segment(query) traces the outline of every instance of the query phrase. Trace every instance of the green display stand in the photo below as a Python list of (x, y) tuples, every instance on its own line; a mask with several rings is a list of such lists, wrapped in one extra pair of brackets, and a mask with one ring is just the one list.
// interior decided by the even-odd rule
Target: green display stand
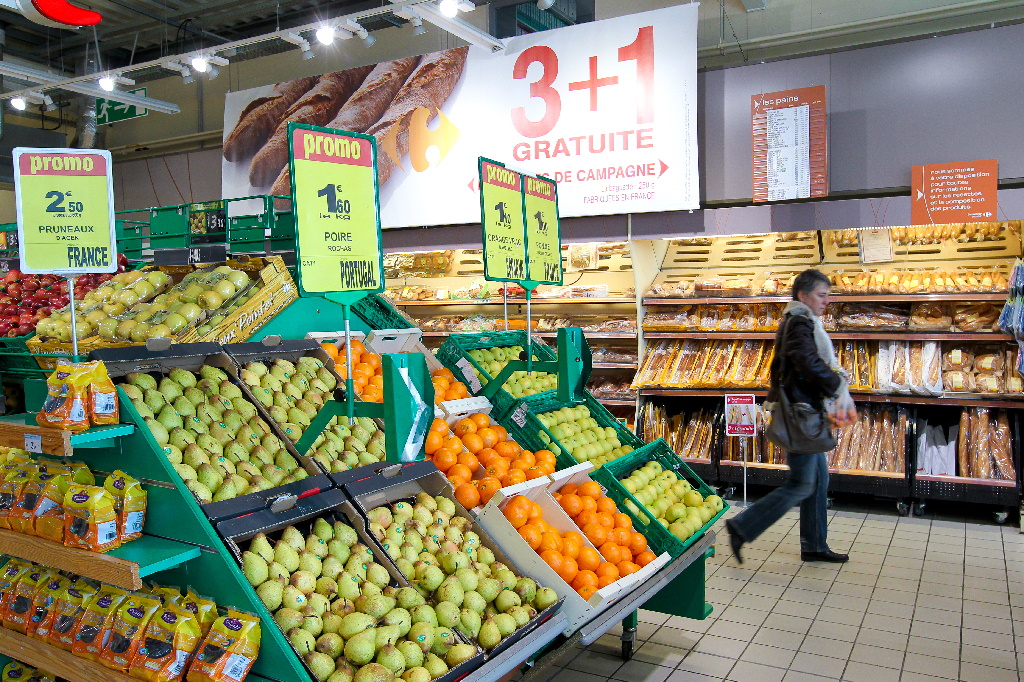
[[(257, 341), (268, 335), (280, 335), (282, 339), (304, 339), (308, 331), (339, 331), (344, 329), (344, 319), (342, 306), (323, 298), (309, 297), (300, 297), (275, 316), (248, 340)], [(372, 331), (371, 327), (357, 316), (353, 316), (351, 323), (351, 330), (366, 333)]]

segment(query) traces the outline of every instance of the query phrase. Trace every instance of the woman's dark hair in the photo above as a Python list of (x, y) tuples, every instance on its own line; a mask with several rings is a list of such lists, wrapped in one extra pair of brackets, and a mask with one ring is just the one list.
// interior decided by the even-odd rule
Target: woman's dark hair
[(802, 292), (809, 294), (821, 284), (830, 287), (831, 283), (827, 275), (815, 269), (807, 269), (796, 276), (793, 282), (792, 291), (793, 300), (798, 300), (798, 293)]

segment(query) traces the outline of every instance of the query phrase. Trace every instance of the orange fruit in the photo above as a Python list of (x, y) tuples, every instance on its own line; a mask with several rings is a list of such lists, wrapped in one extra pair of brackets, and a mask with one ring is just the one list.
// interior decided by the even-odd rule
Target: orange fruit
[(517, 495), (510, 500), (503, 508), (503, 514), (509, 521), (514, 528), (519, 529), (528, 522), (530, 509), (528, 505), (529, 501), (524, 497)]
[(453, 426), (452, 430), (455, 435), (461, 437), (468, 434), (475, 433), (477, 430), (477, 424), (471, 419), (465, 418), (460, 420)]
[[(508, 435), (507, 430), (503, 427), (497, 424), (491, 424), (490, 428), (494, 430), (498, 436), (499, 442), (508, 441)], [(515, 445), (518, 447), (518, 444)]]
[(498, 441), (496, 432), (492, 429), (488, 427), (478, 429), (477, 434), (483, 442), (485, 448), (492, 448), (496, 445)]
[(575, 591), (585, 600), (589, 600), (597, 591), (597, 586), (584, 586)]
[(571, 531), (564, 534), (562, 541), (562, 550), (563, 555), (574, 559), (578, 559), (581, 550), (583, 546), (583, 541), (581, 536), (577, 533)]
[(516, 485), (526, 481), (526, 474), (522, 470), (516, 469), (512, 469), (507, 473), (506, 485)]
[(480, 493), (481, 503), (486, 504), (502, 486), (500, 480), (492, 477), (486, 477), (477, 482), (477, 486)]
[(432, 460), (439, 470), (443, 472), (448, 472), (457, 462), (457, 456), (449, 450), (445, 449), (436, 450)]
[(509, 471), (507, 464), (503, 460), (497, 459), (499, 460), (493, 460), (489, 466), (485, 470), (485, 476), (488, 476), (496, 478), (501, 478), (506, 475)]
[(583, 570), (596, 570), (602, 562), (602, 558), (597, 550), (591, 547), (585, 545), (581, 547), (577, 560), (579, 568)]
[(376, 370), (381, 367), (381, 359), (380, 355), (370, 352), (361, 354), (360, 359), (360, 363), (364, 363)]
[(609, 514), (598, 512), (597, 515), (597, 522), (609, 530), (614, 528), (614, 520)]
[(366, 402), (383, 402), (383, 392), (379, 387), (372, 385), (366, 386), (361, 395), (362, 399)]
[(646, 551), (648, 547), (648, 543), (646, 538), (642, 533), (636, 532), (630, 532), (630, 541), (629, 546), (631, 551), (634, 555), (638, 555)]
[(535, 467), (541, 471), (543, 475), (549, 475), (555, 472), (556, 469), (554, 465), (546, 462), (544, 463), (540, 463)]
[(442, 446), (444, 442), (443, 438), (439, 433), (432, 431), (428, 432), (428, 433), (424, 443), (424, 451), (429, 456), (435, 454)]
[(544, 471), (539, 467), (533, 466), (528, 468), (525, 472), (528, 480), (534, 480), (541, 477), (545, 475)]
[(534, 466), (536, 463), (536, 458), (534, 454), (528, 451), (521, 451), (517, 459), (522, 461), (526, 463), (526, 467)]
[(466, 465), (470, 469), (471, 474), (476, 472), (480, 468), (480, 464), (476, 456), (471, 453), (467, 453), (463, 452), (458, 455), (458, 463)]
[(621, 576), (628, 576), (640, 570), (640, 566), (630, 561), (621, 561), (617, 566)]
[(439, 418), (435, 418), (431, 424), (430, 431), (434, 432), (438, 432), (445, 435), (449, 432), (449, 428), (447, 424), (444, 420)]
[(487, 467), (493, 459), (502, 459), (492, 448), (484, 448), (476, 455), (481, 465)]
[(585, 525), (582, 529), (584, 533), (591, 543), (597, 547), (600, 547), (607, 542), (607, 529), (598, 523), (593, 522)]
[[(598, 523), (598, 514), (592, 510), (585, 510), (578, 513), (574, 518), (575, 524), (581, 528), (581, 529), (592, 523)], [(577, 496), (577, 499), (584, 499)]]
[(564, 493), (559, 501), (561, 507), (570, 517), (574, 518), (579, 515), (582, 510), (582, 504), (579, 497), (575, 495), (564, 495)]
[(643, 567), (656, 559), (656, 557), (654, 553), (650, 551), (643, 551), (635, 557), (635, 561), (639, 566)]
[(443, 401), (457, 400), (464, 396), (461, 395), (460, 392), (454, 389), (447, 389), (443, 394)]
[[(565, 484), (559, 491), (562, 495), (570, 494), (577, 494), (578, 490), (578, 486), (574, 484)], [(542, 450), (537, 452), (543, 452)]]
[(591, 497), (582, 495), (578, 490), (576, 494), (580, 497), (582, 505), (584, 510), (595, 511), (596, 513), (596, 500)]
[(480, 504), (481, 500), (480, 494), (476, 487), (470, 483), (463, 483), (455, 488), (455, 496), (459, 503), (468, 509), (474, 508)]
[(572, 559), (563, 556), (563, 560), (560, 570), (556, 571), (561, 578), (567, 583), (571, 584), (578, 572), (578, 566), (576, 561)]
[(540, 544), (540, 550), (553, 549), (558, 551), (561, 553), (563, 549), (563, 539), (559, 536), (557, 532), (549, 531), (545, 531), (542, 536)]
[(615, 577), (612, 579), (618, 579), (619, 575), (619, 571), (615, 564), (605, 561), (606, 562), (601, 562), (594, 572), (600, 577), (606, 575)]
[(598, 576), (593, 571), (587, 570), (579, 570), (571, 585), (574, 589), (578, 591), (583, 587), (589, 586), (592, 587), (596, 586), (598, 582)]
[(551, 451), (546, 449), (537, 450), (534, 454), (538, 461), (543, 460), (549, 460), (552, 462), (554, 462), (556, 458), (555, 454)]
[(543, 532), (534, 524), (526, 524), (518, 529), (518, 531), (522, 538), (529, 544), (532, 549), (537, 550), (540, 548), (543, 536)]
[(362, 342), (358, 340), (354, 340), (346, 347), (346, 351), (351, 351), (354, 357), (358, 357), (365, 353), (366, 349)]
[(446, 472), (449, 478), (449, 479), (458, 478), (463, 478), (467, 483), (472, 477), (472, 472), (466, 464), (456, 463)]
[(607, 542), (599, 546), (599, 550), (604, 559), (613, 564), (617, 564), (623, 560), (620, 546), (612, 542)]
[(612, 515), (615, 521), (615, 527), (620, 528), (632, 529), (632, 522), (630, 518), (626, 513), (621, 512), (617, 512)]
[(483, 413), (473, 413), (469, 418), (478, 426), (478, 430), (489, 427), (491, 423), (491, 421), (488, 415)]
[(529, 518), (532, 520), (542, 518), (542, 509), (539, 503), (527, 499), (527, 502), (529, 502), (530, 506)]
[(479, 435), (475, 433), (468, 433), (462, 437), (462, 444), (472, 453), (477, 453), (483, 449), (483, 442)]
[(456, 436), (447, 436), (445, 443), (445, 448), (452, 450), (456, 452), (463, 452), (463, 443), (461, 439)]
[(532, 465), (526, 461), (520, 458), (516, 458), (510, 462), (509, 467), (513, 469), (518, 469), (525, 472)]
[(454, 375), (449, 369), (445, 368), (441, 368), (436, 370), (432, 373), (432, 377), (436, 378), (438, 377), (442, 377), (450, 380), (454, 379)]
[(320, 344), (321, 348), (331, 357), (331, 359), (337, 362), (339, 356), (339, 352), (338, 348), (334, 343), (325, 342)]
[(553, 570), (558, 573), (562, 567), (564, 559), (562, 555), (555, 550), (545, 550), (540, 553), (540, 558)]
[(596, 482), (591, 480), (581, 484), (578, 493), (580, 496), (584, 496), (594, 498), (595, 500), (603, 495), (603, 492), (600, 485)]
[(609, 530), (609, 540), (614, 542), (632, 553), (631, 546), (632, 539), (630, 531), (622, 528), (613, 528)]
[(374, 374), (374, 368), (370, 364), (363, 362), (358, 362), (353, 365), (353, 373), (354, 375), (365, 374), (368, 378)]
[(612, 499), (606, 496), (602, 496), (596, 499), (597, 507), (597, 511), (608, 514), (615, 514), (618, 510), (616, 504)]
[(379, 388), (383, 389), (384, 380), (383, 375), (377, 374), (371, 377), (370, 384)]
[(617, 576), (607, 575), (599, 576), (598, 583), (598, 589), (603, 589), (617, 580)]
[(521, 450), (517, 444), (511, 441), (500, 441), (493, 446), (493, 449), (502, 457), (506, 459), (513, 459)]

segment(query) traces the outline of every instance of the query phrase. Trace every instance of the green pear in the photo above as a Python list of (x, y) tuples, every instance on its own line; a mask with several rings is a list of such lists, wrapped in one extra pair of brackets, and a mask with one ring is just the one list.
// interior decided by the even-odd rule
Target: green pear
[(167, 428), (153, 417), (145, 417), (144, 422), (159, 446), (166, 446), (169, 442), (169, 433)]
[(405, 657), (399, 649), (392, 644), (388, 644), (381, 648), (378, 654), (375, 663), (381, 666), (394, 675), (400, 675), (405, 671), (406, 665)]
[(357, 610), (378, 619), (382, 618), (386, 614), (395, 607), (396, 602), (394, 598), (387, 597), (382, 594), (369, 597), (361, 595), (354, 600)]
[(126, 375), (126, 381), (130, 384), (144, 390), (157, 388), (157, 383), (154, 377), (146, 373), (138, 372), (134, 372)]
[(196, 480), (189, 480), (185, 482), (186, 486), (194, 495), (201, 504), (207, 504), (213, 501), (213, 494), (209, 487)]
[(337, 633), (324, 633), (317, 639), (316, 646), (317, 651), (321, 652), (331, 658), (333, 664), (333, 659), (342, 655), (344, 648), (344, 641)]
[(458, 643), (458, 639), (450, 628), (443, 626), (435, 627), (434, 638), (434, 643), (430, 652), (437, 656), (444, 656), (452, 646)]
[(259, 597), (268, 610), (272, 612), (279, 608), (282, 602), (284, 585), (280, 582), (276, 580), (268, 580), (257, 587), (256, 592)]
[(169, 431), (168, 443), (182, 450), (189, 444), (195, 444), (196, 440), (195, 435), (181, 427), (177, 427)]
[(269, 564), (263, 557), (250, 551), (245, 551), (242, 556), (242, 565), (243, 573), (248, 581), (253, 587), (257, 587), (266, 581), (269, 576)]
[(169, 403), (166, 398), (162, 393), (154, 389), (150, 389), (145, 391), (143, 395), (143, 402), (152, 412), (158, 412)]
[(300, 628), (294, 628), (286, 633), (289, 641), (295, 650), (304, 655), (312, 651), (315, 647), (315, 637), (307, 631)]
[(156, 418), (158, 422), (162, 424), (169, 431), (175, 428), (183, 427), (185, 423), (181, 415), (180, 416), (173, 406), (166, 405), (159, 410)]
[(288, 632), (295, 628), (299, 628), (303, 621), (303, 615), (299, 612), (293, 609), (281, 608), (274, 613), (274, 620), (283, 632)]
[(175, 398), (183, 396), (183, 387), (175, 381), (167, 377), (160, 380), (158, 388), (159, 392), (163, 394), (168, 403), (174, 400)]
[(489, 618), (482, 623), (478, 634), (477, 641), (484, 649), (489, 651), (495, 648), (502, 640), (502, 636), (495, 621)]
[(183, 388), (187, 388), (195, 386), (197, 382), (196, 376), (190, 371), (178, 368), (175, 368), (170, 371), (167, 377)]
[(293, 585), (284, 585), (282, 597), (282, 604), (286, 607), (301, 611), (307, 604), (307, 597), (303, 592)]
[(268, 563), (274, 561), (274, 551), (266, 535), (262, 533), (257, 533), (250, 542), (248, 552), (256, 554), (262, 558)]
[(360, 632), (346, 641), (344, 652), (346, 659), (355, 666), (363, 666), (369, 663), (373, 658), (376, 652), (375, 644), (376, 638), (376, 634), (375, 629), (371, 627)]
[(499, 631), (504, 638), (516, 630), (516, 621), (512, 615), (504, 613), (498, 613), (491, 618), (498, 627)]
[(177, 464), (173, 465), (175, 470), (183, 481), (184, 482), (191, 480), (197, 480), (197, 474), (194, 468), (186, 464)]
[(399, 642), (397, 646), (398, 651), (402, 654), (406, 668), (412, 668), (421, 666), (424, 661), (424, 649), (417, 643), (406, 639)]
[(306, 540), (304, 536), (294, 526), (288, 525), (282, 533), (281, 540), (288, 544), (297, 551), (301, 551), (305, 548)]
[(298, 554), (294, 548), (286, 542), (280, 540), (275, 547), (275, 561), (283, 566), (290, 572), (298, 571), (299, 562), (299, 558)]
[[(223, 501), (237, 497), (239, 493), (232, 480), (229, 479), (222, 482), (214, 494), (212, 501), (216, 502)], [(246, 484), (246, 489), (249, 487)]]
[(436, 679), (448, 672), (448, 667), (446, 663), (432, 652), (426, 655), (424, 663), (424, 667), (428, 672), (432, 679)]
[(362, 631), (372, 628), (376, 625), (376, 619), (364, 613), (358, 612), (353, 612), (343, 617), (341, 625), (338, 631), (339, 635), (346, 639), (350, 639)]
[(290, 578), (290, 572), (281, 564), (276, 561), (271, 561), (269, 565), (269, 579), (274, 580), (278, 580), (285, 584), (289, 582)]
[(231, 399), (233, 409), (244, 423), (257, 416), (257, 411), (254, 405), (241, 396), (239, 396)]

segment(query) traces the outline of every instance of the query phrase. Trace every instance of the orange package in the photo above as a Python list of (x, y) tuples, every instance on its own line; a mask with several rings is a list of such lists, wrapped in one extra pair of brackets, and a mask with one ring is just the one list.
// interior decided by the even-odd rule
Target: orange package
[(22, 577), (26, 573), (33, 567), (32, 563), (16, 559), (12, 559), (2, 566), (2, 573), (0, 573), (0, 622), (2, 622), (8, 606)]
[(29, 621), (32, 613), (32, 607), (35, 595), (38, 589), (45, 586), (52, 574), (49, 570), (42, 566), (32, 565), (30, 569), (23, 574), (13, 589), (3, 616), (3, 627), (25, 634), (27, 633)]
[(105, 365), (101, 360), (94, 363), (92, 381), (89, 386), (90, 412), (90, 420), (93, 425), (119, 424), (119, 412), (117, 391), (108, 375)]
[(150, 621), (145, 633), (145, 639), (132, 660), (129, 672), (132, 677), (157, 682), (175, 682), (182, 679), (186, 667), (202, 638), (202, 631), (195, 615), (175, 604), (166, 604)]
[(80, 578), (69, 586), (57, 596), (57, 600), (54, 606), (54, 620), (49, 632), (48, 639), (49, 643), (63, 650), (71, 651), (74, 642), (75, 628), (85, 611), (86, 604), (95, 597), (97, 590), (88, 581)]
[(102, 487), (73, 484), (69, 486), (64, 498), (64, 546), (77, 547), (98, 552), (103, 552), (119, 547), (121, 543), (118, 531), (118, 519), (113, 496)]
[(107, 585), (103, 585), (101, 591), (94, 595), (85, 605), (85, 609), (75, 627), (72, 648), (74, 655), (95, 661), (99, 658), (107, 632), (111, 626), (118, 607), (128, 598), (128, 592), (122, 589)]
[(103, 647), (100, 656), (100, 662), (109, 668), (127, 672), (132, 660), (143, 641), (144, 635), (151, 618), (161, 607), (160, 599), (155, 596), (133, 593), (117, 610), (107, 637), (105, 632)]
[(227, 616), (217, 619), (202, 642), (187, 674), (187, 682), (215, 682), (240, 681), (247, 675), (259, 653), (261, 634), (260, 621), (255, 615), (229, 608)]
[(43, 640), (48, 640), (50, 631), (56, 615), (55, 606), (59, 595), (71, 585), (71, 581), (57, 573), (53, 573), (44, 585), (40, 586), (34, 595), (31, 613), (26, 629), (28, 636)]
[(36, 510), (40, 502), (44, 488), (52, 481), (57, 478), (62, 478), (68, 474), (69, 470), (65, 468), (55, 468), (41, 465), (22, 486), (18, 500), (8, 515), (8, 524), (11, 530), (21, 533), (31, 535), (35, 534), (35, 526)]
[(56, 369), (47, 380), (47, 395), (42, 408), (37, 415), (36, 421), (40, 426), (57, 428), (74, 432), (83, 431), (90, 428), (88, 390), (93, 377), (93, 363), (74, 363), (66, 361), (58, 361)]

